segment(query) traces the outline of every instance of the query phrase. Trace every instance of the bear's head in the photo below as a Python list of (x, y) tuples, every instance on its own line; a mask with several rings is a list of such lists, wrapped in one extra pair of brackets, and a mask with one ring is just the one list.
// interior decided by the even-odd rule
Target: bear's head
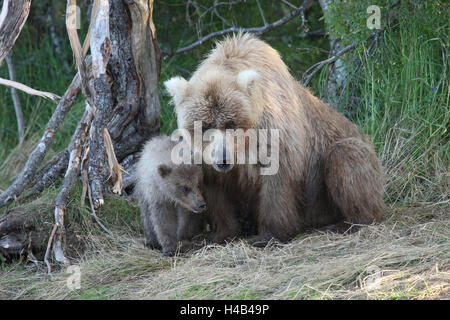
[(191, 165), (185, 164), (181, 165), (171, 166), (164, 164), (160, 164), (157, 168), (158, 175), (161, 179), (160, 187), (163, 191), (171, 200), (192, 212), (199, 213), (207, 209), (201, 190), (201, 186), (203, 179), (203, 174), (201, 168), (196, 165)]
[[(165, 87), (172, 98), (177, 116), (178, 128), (185, 129), (190, 133), (190, 137), (185, 140), (192, 142), (191, 137), (198, 133), (193, 130), (200, 130), (203, 142), (200, 146), (205, 163), (212, 164), (215, 169), (222, 172), (226, 172), (232, 169), (236, 161), (238, 146), (234, 134), (245, 132), (249, 129), (257, 128), (262, 114), (262, 105), (260, 97), (259, 74), (255, 70), (249, 69), (233, 74), (226, 70), (217, 68), (203, 73), (201, 77), (196, 75), (188, 81), (180, 77), (175, 77), (165, 82)], [(245, 148), (249, 144), (246, 136), (245, 141)], [(198, 146), (194, 144), (194, 150), (199, 151)]]

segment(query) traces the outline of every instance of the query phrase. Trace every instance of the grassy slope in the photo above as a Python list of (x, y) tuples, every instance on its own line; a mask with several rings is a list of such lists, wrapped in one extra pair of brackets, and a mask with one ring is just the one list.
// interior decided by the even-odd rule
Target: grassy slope
[[(109, 199), (99, 215), (114, 233), (113, 237), (106, 237), (93, 222), (87, 209), (79, 207), (79, 192), (73, 196), (68, 212), (69, 230), (76, 234), (79, 246), (72, 249), (83, 251), (74, 262), (81, 267), (81, 290), (71, 291), (65, 285), (68, 276), (64, 270), (56, 270), (50, 280), (42, 265), (37, 269), (21, 262), (0, 266), (0, 298), (56, 298), (97, 299), (120, 298), (239, 298), (246, 299), (269, 298), (301, 299), (366, 298), (408, 299), (450, 297), (450, 270), (449, 155), (448, 130), (450, 117), (448, 67), (448, 21), (441, 19), (433, 7), (428, 7), (413, 16), (404, 7), (394, 30), (384, 34), (380, 51), (355, 70), (351, 87), (343, 98), (356, 103), (358, 112), (346, 114), (372, 137), (387, 174), (386, 189), (387, 210), (385, 222), (349, 235), (332, 235), (317, 232), (303, 235), (282, 248), (256, 249), (241, 240), (223, 247), (207, 247), (195, 253), (170, 259), (142, 247), (142, 232), (139, 221), (139, 211), (122, 200)], [(53, 108), (51, 103), (22, 95), (29, 131), (25, 145), (15, 149), (15, 117), (7, 107), (11, 104), (8, 92), (0, 87), (0, 129), (0, 190), (7, 187), (25, 161)], [(62, 93), (70, 80), (70, 71), (61, 68), (70, 58), (70, 52), (56, 55), (45, 29), (36, 44), (36, 31), (29, 27), (20, 37), (15, 58), (19, 79), (39, 89)], [(293, 74), (298, 78), (312, 63), (325, 57), (326, 42), (302, 41), (296, 38), (299, 23), (292, 23), (263, 37), (282, 53)], [(208, 48), (206, 46), (187, 55), (176, 56), (163, 62), (162, 81), (176, 74), (189, 75)], [(66, 122), (64, 131), (59, 135), (53, 153), (64, 146), (82, 112), (84, 102), (80, 100)], [(177, 38), (169, 29), (167, 41), (164, 35), (164, 21), (157, 21), (163, 48), (170, 42), (174, 48), (188, 42), (193, 30), (184, 29)], [(37, 200), (22, 206), (27, 210), (46, 210), (51, 218), (53, 200), (57, 191), (56, 185)], [(169, 134), (176, 124), (166, 95), (162, 92), (162, 132)], [(184, 22), (184, 7), (171, 9), (175, 25)], [(315, 24), (312, 29), (320, 27), (317, 11), (308, 19)], [(258, 24), (256, 10), (245, 23)], [(317, 95), (320, 91), (320, 79), (311, 88)], [(364, 60), (362, 47), (354, 52)], [(7, 76), (4, 65), (0, 70), (0, 76)], [(52, 225), (44, 222), (44, 229)]]
[[(66, 285), (69, 276), (64, 270), (54, 271), (52, 279), (46, 275), (42, 265), (38, 271), (34, 266), (18, 264), (0, 266), (0, 298), (11, 299), (227, 299), (421, 299), (449, 298), (450, 293), (450, 262), (449, 241), (450, 215), (448, 211), (436, 208), (390, 209), (383, 223), (367, 227), (353, 234), (340, 235), (315, 232), (303, 235), (281, 248), (256, 249), (241, 239), (225, 246), (207, 246), (196, 252), (171, 258), (164, 257), (158, 252), (143, 248), (143, 237), (136, 237), (138, 230), (132, 227), (133, 223), (124, 223), (122, 228), (115, 227), (113, 238), (95, 231), (89, 234), (89, 249), (87, 254), (74, 262), (81, 269), (81, 289), (69, 290)], [(110, 209), (103, 213), (103, 218), (109, 221), (116, 219), (119, 214), (123, 220), (124, 212)], [(137, 211), (129, 214), (138, 221)]]

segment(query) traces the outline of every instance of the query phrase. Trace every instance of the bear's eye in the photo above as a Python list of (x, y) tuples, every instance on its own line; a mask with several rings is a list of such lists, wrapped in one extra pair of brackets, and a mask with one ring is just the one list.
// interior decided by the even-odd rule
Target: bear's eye
[(191, 188), (190, 188), (186, 186), (182, 186), (182, 190), (184, 194), (187, 194), (191, 192)]
[(226, 123), (226, 129), (235, 129), (236, 127), (236, 125), (234, 121), (230, 121)]

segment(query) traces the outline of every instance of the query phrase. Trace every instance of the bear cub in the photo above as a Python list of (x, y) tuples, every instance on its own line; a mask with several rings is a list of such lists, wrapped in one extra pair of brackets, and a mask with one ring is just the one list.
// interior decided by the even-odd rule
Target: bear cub
[(206, 211), (206, 204), (201, 191), (201, 185), (203, 181), (202, 169), (199, 165), (187, 164), (174, 165), (171, 159), (171, 152), (176, 143), (166, 136), (160, 136), (152, 139), (145, 144), (141, 157), (137, 164), (136, 177), (136, 194), (138, 198), (141, 211), (141, 217), (144, 229), (147, 247), (161, 249), (164, 255), (170, 256), (174, 255), (177, 249), (178, 242), (191, 239), (204, 231), (206, 224), (204, 217), (200, 213)]

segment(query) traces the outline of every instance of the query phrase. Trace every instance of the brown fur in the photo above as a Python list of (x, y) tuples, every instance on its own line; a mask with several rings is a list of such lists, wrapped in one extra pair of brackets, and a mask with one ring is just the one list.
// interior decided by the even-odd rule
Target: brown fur
[(205, 225), (204, 217), (200, 214), (191, 211), (204, 211), (204, 199), (200, 189), (203, 182), (203, 174), (200, 166), (192, 165), (174, 165), (171, 160), (171, 152), (175, 143), (166, 136), (154, 138), (146, 143), (137, 166), (136, 175), (137, 179), (136, 186), (136, 194), (139, 200), (141, 211), (141, 216), (146, 238), (146, 245), (152, 248), (162, 248), (164, 255), (173, 255), (177, 248), (177, 242), (185, 240), (189, 240), (194, 236), (202, 232)]
[[(262, 241), (276, 238), (282, 241), (288, 240), (309, 227), (318, 227), (339, 222), (343, 220), (354, 223), (370, 223), (380, 219), (383, 206), (382, 191), (382, 170), (369, 138), (341, 114), (314, 96), (293, 78), (277, 52), (267, 44), (248, 34), (227, 38), (218, 44), (188, 81), (181, 78), (173, 78), (165, 84), (175, 103), (179, 127), (192, 130), (194, 121), (201, 121), (209, 126), (222, 130), (232, 121), (237, 128), (280, 129), (280, 160), (278, 173), (270, 176), (259, 175), (259, 165), (238, 165), (226, 173), (216, 172), (210, 166), (205, 170), (213, 182), (222, 186), (237, 207), (238, 212), (242, 212), (242, 202), (251, 201), (256, 210), (258, 233)], [(254, 72), (242, 73), (250, 69)]]
[(236, 175), (238, 170), (234, 170), (225, 175), (219, 175), (209, 167), (204, 167), (204, 186), (203, 191), (206, 202), (208, 206), (207, 215), (208, 222), (211, 228), (211, 232), (208, 237), (208, 241), (221, 244), (234, 238), (240, 235), (251, 235), (256, 233), (254, 219), (255, 215), (252, 206), (256, 201), (250, 198), (250, 193), (244, 193), (237, 197), (236, 191), (230, 183), (234, 183), (234, 179), (229, 177)]

